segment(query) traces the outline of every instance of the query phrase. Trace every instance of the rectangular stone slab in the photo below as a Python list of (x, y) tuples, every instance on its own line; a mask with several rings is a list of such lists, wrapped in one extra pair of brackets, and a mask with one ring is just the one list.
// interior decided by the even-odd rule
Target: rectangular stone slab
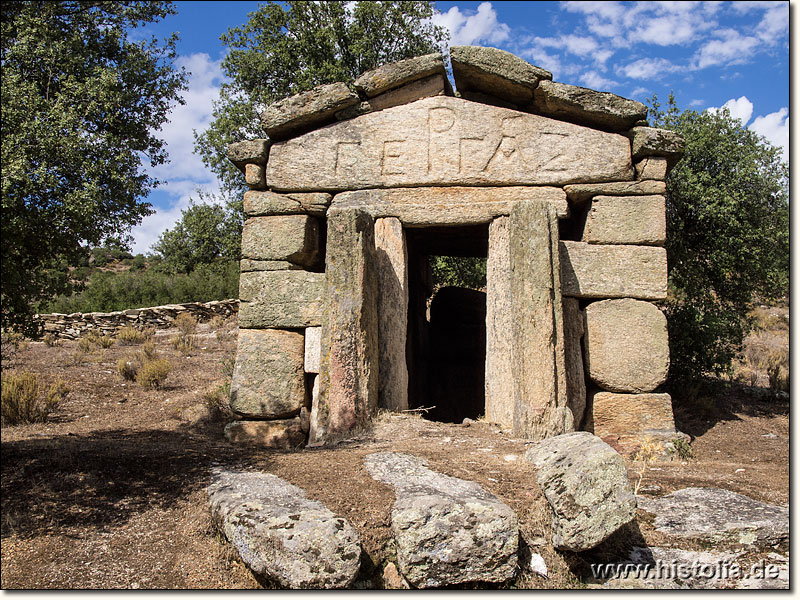
[(403, 187), (433, 185), (561, 185), (570, 183), (631, 180), (633, 175), (629, 141), (626, 137), (512, 110), (442, 96), (424, 99), (334, 124), (272, 146), (268, 164), (267, 179), (272, 189), (279, 191), (352, 190), (379, 187)]
[(331, 195), (326, 193), (295, 193), (284, 195), (268, 191), (259, 191), (251, 190), (244, 194), (243, 206), (245, 215), (249, 217), (291, 214), (308, 214), (323, 217), (331, 200)]
[(241, 252), (242, 258), (264, 261), (287, 261), (307, 267), (313, 266), (317, 261), (319, 250), (321, 245), (319, 224), (317, 218), (304, 215), (283, 215), (277, 216), (251, 217), (245, 221), (242, 232)]
[(514, 186), (490, 188), (462, 187), (433, 187), (366, 190), (340, 193), (333, 198), (332, 205), (342, 208), (359, 208), (365, 210), (375, 218), (396, 217), (406, 226), (415, 227), (434, 225), (461, 225), (487, 223), (499, 216), (508, 215), (515, 204), (523, 200), (537, 200), (553, 204), (558, 218), (565, 218), (569, 215), (565, 192), (559, 188)]
[(584, 228), (583, 241), (598, 244), (618, 244), (663, 245), (666, 240), (666, 217), (664, 196), (597, 196), (593, 198)]
[(627, 455), (633, 454), (647, 438), (654, 438), (660, 442), (670, 441), (677, 436), (674, 423), (671, 399), (669, 394), (648, 393), (640, 394), (628, 394), (605, 392), (598, 392), (593, 395), (591, 402), (594, 434), (619, 451)]
[(245, 328), (297, 328), (318, 326), (322, 325), (322, 315), (324, 308), (325, 273), (314, 273), (303, 271), (290, 271), (259, 271), (240, 273), (240, 293), (239, 326)]
[(573, 415), (575, 429), (579, 430), (584, 419), (587, 401), (582, 349), (580, 344), (584, 334), (584, 318), (579, 306), (579, 302), (576, 298), (564, 297), (562, 301), (563, 308), (566, 381), (567, 403)]
[(627, 181), (600, 183), (576, 184), (565, 186), (564, 190), (567, 196), (570, 201), (582, 202), (598, 195), (615, 196), (650, 195), (661, 195), (665, 194), (666, 188), (664, 181), (644, 180), (646, 181)]
[(581, 242), (561, 241), (560, 245), (561, 279), (563, 295), (581, 298), (636, 298), (650, 300), (662, 300), (666, 298), (667, 290), (667, 257), (665, 248), (645, 246), (621, 245), (593, 245)]

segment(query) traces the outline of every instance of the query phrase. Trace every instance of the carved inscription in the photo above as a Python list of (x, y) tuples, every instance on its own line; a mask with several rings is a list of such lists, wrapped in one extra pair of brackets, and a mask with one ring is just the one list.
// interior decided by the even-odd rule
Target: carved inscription
[(268, 181), (275, 190), (336, 190), (421, 185), (451, 185), (562, 184), (585, 181), (625, 181), (633, 178), (629, 141), (625, 137), (543, 117), (448, 97), (435, 97), (368, 114), (318, 130), (273, 146), (268, 166)]

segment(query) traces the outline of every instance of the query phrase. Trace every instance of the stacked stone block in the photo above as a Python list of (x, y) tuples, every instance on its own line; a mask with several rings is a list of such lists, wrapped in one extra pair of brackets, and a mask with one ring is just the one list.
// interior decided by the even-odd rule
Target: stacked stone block
[[(274, 430), (310, 432), (311, 444), (329, 442), (367, 424), (378, 406), (401, 411), (409, 405), (405, 359), (409, 261), (405, 244), (405, 228), (488, 224), (486, 417), (521, 436), (540, 438), (592, 426), (606, 440), (633, 450), (645, 435), (667, 438), (674, 434), (669, 395), (653, 393), (666, 377), (669, 363), (665, 316), (652, 302), (666, 299), (665, 176), (682, 152), (682, 140), (672, 132), (647, 127), (645, 105), (610, 94), (554, 82), (550, 73), (504, 51), (478, 47), (452, 47), (451, 59), (458, 98), (448, 83), (442, 57), (438, 53), (379, 67), (356, 80), (351, 88), (341, 83), (322, 86), (271, 105), (260, 117), (269, 139), (232, 144), (228, 156), (243, 172), (252, 191), (246, 192), (240, 287), (240, 344), (232, 390), (232, 407), (244, 420), (228, 427), (229, 438), (287, 447), (294, 442), (272, 441)], [(559, 220), (566, 222), (574, 233), (560, 240)]]

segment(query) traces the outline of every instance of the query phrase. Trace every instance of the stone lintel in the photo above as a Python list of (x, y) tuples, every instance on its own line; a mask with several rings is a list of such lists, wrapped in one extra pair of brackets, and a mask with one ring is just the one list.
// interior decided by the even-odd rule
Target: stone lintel
[(437, 74), (445, 76), (443, 57), (440, 53), (432, 53), (380, 66), (359, 76), (353, 83), (354, 87), (369, 98), (375, 97), (388, 91)]
[(249, 191), (244, 194), (244, 212), (247, 217), (260, 216), (267, 216), (291, 214), (309, 214), (315, 216), (324, 216), (331, 201), (332, 195), (322, 192), (280, 194), (270, 191)]
[(664, 181), (618, 181), (616, 182), (573, 184), (564, 186), (564, 190), (569, 200), (575, 202), (582, 202), (588, 200), (597, 195), (616, 196), (651, 195), (663, 195), (666, 191), (666, 187)]
[(632, 245), (597, 245), (571, 241), (561, 241), (560, 245), (561, 279), (563, 295), (581, 298), (637, 298), (647, 300), (664, 300), (667, 294), (667, 264), (666, 249), (657, 247)]
[(323, 124), (333, 119), (336, 112), (359, 102), (359, 98), (357, 94), (349, 89), (347, 85), (341, 82), (317, 86), (311, 90), (283, 99), (267, 107), (261, 114), (261, 125), (271, 140), (286, 139)]

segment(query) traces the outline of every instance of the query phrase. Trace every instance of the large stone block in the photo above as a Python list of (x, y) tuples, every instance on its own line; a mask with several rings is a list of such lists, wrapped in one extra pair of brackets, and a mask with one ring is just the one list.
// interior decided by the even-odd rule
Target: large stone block
[(265, 165), (269, 154), (270, 140), (264, 139), (253, 139), (232, 143), (228, 145), (227, 152), (228, 159), (244, 172), (246, 165), (250, 164)]
[(515, 204), (523, 200), (537, 200), (553, 204), (558, 218), (569, 216), (565, 193), (559, 188), (539, 187), (507, 186), (494, 188), (464, 187), (441, 187), (407, 188), (345, 192), (335, 196), (332, 205), (341, 208), (358, 208), (366, 211), (376, 218), (397, 217), (404, 225), (414, 227), (436, 225), (464, 225), (488, 223), (498, 216), (508, 215)]
[(572, 432), (538, 442), (526, 453), (526, 457), (537, 469), (537, 481), (553, 511), (553, 529), (552, 544), (558, 549), (579, 552), (594, 548), (622, 527), (634, 519), (636, 511), (636, 499), (632, 492), (622, 457), (607, 444), (589, 432)]
[(445, 76), (438, 74), (413, 82), (391, 90), (336, 113), (336, 120), (347, 120), (365, 114), (410, 103), (419, 99), (447, 94), (449, 83)]
[(631, 139), (633, 157), (637, 159), (647, 156), (663, 156), (673, 161), (677, 161), (683, 153), (685, 146), (685, 139), (679, 134), (670, 130), (646, 127), (633, 127), (628, 134)]
[(593, 433), (624, 455), (633, 455), (645, 440), (650, 439), (663, 443), (672, 441), (678, 434), (675, 428), (670, 395), (650, 393), (638, 394), (624, 394), (608, 392), (595, 392), (591, 398)]
[(317, 444), (341, 438), (354, 428), (368, 423), (378, 407), (378, 353), (377, 278), (373, 219), (363, 211), (332, 209), (328, 215), (325, 295), (327, 304), (322, 332), (322, 346), (325, 352), (320, 368), (320, 390), (316, 409), (310, 432), (310, 443)]
[(367, 455), (364, 466), (373, 478), (394, 488), (396, 498), (391, 515), (399, 568), (406, 579), (418, 588), (430, 588), (474, 582), (504, 582), (512, 578), (516, 572), (519, 531), (516, 515), (512, 509), (476, 483), (440, 474), (428, 468), (424, 460), (405, 454), (384, 452)]
[(281, 100), (269, 106), (260, 115), (262, 127), (272, 140), (285, 139), (331, 120), (336, 112), (359, 102), (359, 96), (340, 81), (332, 84), (320, 85), (308, 91)]
[(443, 56), (439, 53), (432, 53), (380, 66), (359, 76), (353, 84), (356, 89), (370, 98), (377, 96), (387, 91), (436, 74), (445, 75)]
[(633, 178), (629, 140), (623, 136), (507, 109), (484, 105), (457, 98), (438, 96), (375, 112), (337, 123), (290, 140), (273, 145), (268, 166), (267, 179), (272, 189), (280, 191), (348, 190), (381, 187), (402, 187), (432, 185), (556, 185), (594, 181), (625, 181)]
[(593, 245), (582, 242), (562, 241), (560, 245), (561, 279), (562, 291), (565, 296), (584, 298), (637, 298), (649, 300), (662, 300), (666, 298), (667, 288), (667, 262), (666, 251), (662, 248), (646, 246), (620, 245)]
[(271, 261), (244, 259), (240, 259), (240, 272), (263, 271), (296, 270), (301, 270), (302, 266), (291, 263), (287, 261)]
[(251, 217), (245, 221), (242, 232), (241, 253), (243, 258), (272, 261), (287, 261), (311, 268), (317, 261), (321, 243), (319, 222), (316, 218), (305, 215), (286, 215), (281, 216)]
[(573, 415), (574, 428), (578, 430), (583, 423), (587, 402), (587, 395), (583, 364), (583, 355), (581, 343), (584, 333), (584, 318), (577, 299), (568, 297), (562, 298), (564, 329), (564, 339), (566, 382), (567, 404)]
[(509, 429), (513, 427), (514, 415), (515, 372), (509, 358), (512, 354), (513, 307), (514, 303), (511, 290), (510, 267), (510, 248), (509, 217), (498, 217), (489, 226), (489, 245), (486, 269), (487, 304), (486, 325), (486, 344), (485, 411), (486, 419)]
[(297, 328), (321, 326), (324, 308), (325, 286), (325, 274), (302, 271), (265, 271), (245, 272), (240, 275), (240, 292), (239, 326), (245, 328)]
[(570, 201), (581, 202), (598, 195), (613, 196), (656, 195), (661, 195), (665, 194), (666, 188), (664, 181), (651, 181), (626, 181), (599, 183), (573, 184), (565, 186), (564, 189)]
[(303, 363), (304, 342), (302, 334), (280, 330), (258, 330), (240, 329), (235, 366), (231, 384), (230, 406), (234, 412), (245, 417), (256, 418), (282, 418), (298, 414), (305, 398)]
[(532, 101), (534, 89), (540, 81), (553, 79), (551, 73), (524, 60), (506, 51), (490, 47), (468, 46), (451, 46), (450, 55), (456, 87), (460, 91), (476, 91), (499, 97), (519, 105)]
[(244, 194), (243, 206), (245, 215), (249, 217), (260, 216), (306, 214), (317, 216), (324, 216), (332, 197), (331, 195), (323, 192), (279, 194), (269, 191), (249, 191)]
[(648, 108), (642, 103), (624, 98), (611, 93), (598, 91), (551, 81), (540, 81), (534, 92), (533, 109), (540, 114), (559, 119), (563, 119), (615, 131), (627, 130), (638, 121), (646, 118)]
[(379, 406), (394, 411), (406, 410), (408, 406), (408, 371), (406, 359), (406, 349), (408, 322), (408, 254), (401, 222), (395, 218), (382, 218), (375, 221), (376, 264), (378, 281), (379, 381)]
[(666, 318), (660, 310), (651, 303), (627, 298), (615, 300), (607, 300), (591, 303), (585, 308), (585, 361), (589, 376), (595, 383), (605, 390), (617, 392), (649, 392), (666, 381), (669, 365), (669, 349)]
[(321, 327), (310, 327), (305, 329), (305, 336), (304, 369), (306, 373), (319, 373), (321, 357)]
[(636, 180), (657, 180), (661, 181), (665, 180), (668, 168), (668, 161), (665, 157), (647, 156), (635, 163)]
[(515, 205), (510, 216), (510, 270), (512, 307), (512, 367), (514, 374), (514, 434), (532, 439), (539, 439), (573, 430), (574, 418), (567, 406), (562, 299), (559, 276), (558, 227), (553, 205), (535, 201), (523, 201)]
[(595, 196), (587, 216), (582, 241), (598, 244), (618, 244), (663, 245), (666, 240), (666, 212), (664, 196)]
[(292, 419), (284, 419), (265, 421), (233, 421), (227, 424), (224, 430), (225, 439), (233, 443), (253, 447), (283, 450), (292, 450), (301, 447), (305, 442), (306, 436), (302, 429), (301, 420), (298, 416)]

